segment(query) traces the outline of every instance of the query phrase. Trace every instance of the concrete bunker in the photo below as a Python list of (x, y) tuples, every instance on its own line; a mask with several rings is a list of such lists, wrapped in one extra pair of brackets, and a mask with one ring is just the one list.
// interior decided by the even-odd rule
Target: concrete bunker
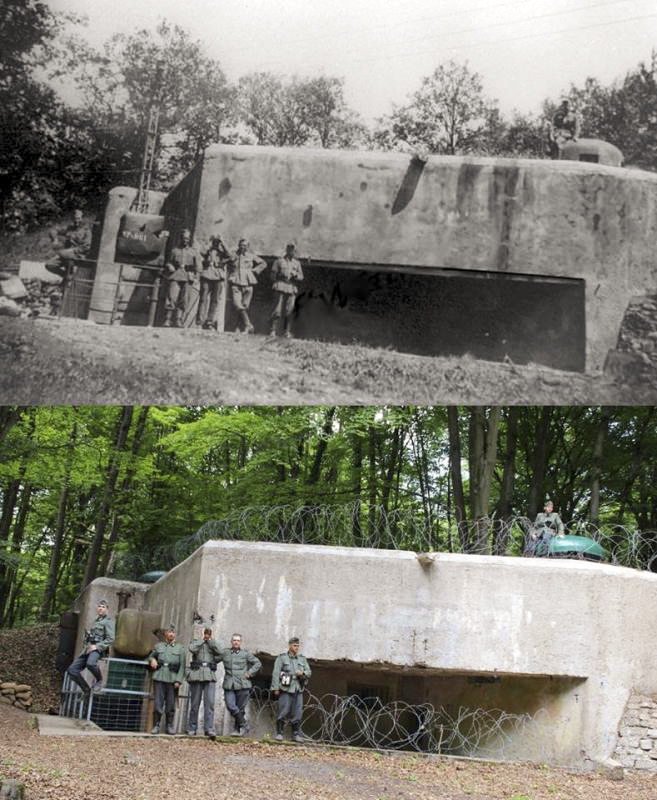
[[(131, 607), (147, 610), (176, 625), (180, 641), (189, 641), (198, 618), (211, 623), (224, 643), (233, 631), (243, 632), (244, 646), (259, 654), (266, 665), (250, 712), (256, 736), (271, 732), (271, 708), (267, 679), (274, 657), (285, 649), (288, 636), (298, 635), (313, 668), (303, 728), (319, 739), (397, 747), (404, 741), (419, 749), (492, 757), (527, 759), (576, 766), (607, 761), (615, 753), (626, 714), (635, 696), (657, 697), (652, 647), (657, 631), (657, 574), (586, 561), (436, 553), (430, 566), (424, 566), (412, 552), (324, 546), (210, 540), (152, 585), (101, 578), (89, 585), (76, 604), (81, 634), (93, 616), (98, 597), (106, 597), (118, 606), (118, 594), (131, 591)], [(657, 748), (645, 736), (636, 747), (645, 749), (647, 741), (655, 758), (644, 757), (657, 770)], [(217, 703), (216, 728), (227, 732), (223, 706)], [(626, 739), (634, 742), (634, 727)]]
[[(164, 219), (171, 247), (184, 227), (189, 227), (201, 248), (218, 232), (231, 247), (244, 235), (254, 251), (270, 262), (282, 252), (286, 241), (294, 240), (306, 274), (298, 305), (299, 335), (342, 341), (358, 341), (432, 355), (470, 352), (478, 357), (530, 361), (577, 370), (602, 369), (608, 351), (615, 348), (623, 316), (632, 297), (654, 293), (657, 280), (652, 244), (657, 226), (657, 175), (639, 170), (621, 168), (611, 145), (580, 141), (572, 160), (559, 161), (431, 156), (425, 162), (405, 154), (238, 146), (212, 146), (201, 161), (166, 197), (151, 192), (151, 214)], [(133, 324), (162, 320), (163, 290), (153, 307), (157, 278), (147, 265), (117, 264), (117, 239), (136, 190), (119, 188), (110, 192), (89, 314), (94, 321)], [(253, 306), (258, 332), (268, 333), (272, 292), (265, 272), (256, 289)], [(235, 323), (229, 301), (219, 325), (231, 331)]]

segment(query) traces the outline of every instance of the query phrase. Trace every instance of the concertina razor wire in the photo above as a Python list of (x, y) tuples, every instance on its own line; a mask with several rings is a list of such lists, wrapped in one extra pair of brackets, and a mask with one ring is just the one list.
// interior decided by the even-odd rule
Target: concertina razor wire
[[(387, 510), (382, 506), (369, 506), (361, 501), (341, 505), (267, 506), (248, 507), (203, 524), (194, 534), (140, 553), (123, 552), (113, 559), (111, 573), (113, 577), (134, 578), (151, 569), (169, 570), (210, 540), (273, 542), (287, 544), (308, 544), (425, 552), (445, 552), (486, 555), (517, 556), (526, 555), (532, 523), (527, 517), (519, 515), (506, 519), (486, 517), (460, 525), (440, 517), (428, 520), (414, 509)], [(579, 520), (566, 524), (566, 533), (589, 537), (606, 549), (609, 563), (648, 571), (657, 565), (657, 532), (618, 524), (597, 525)]]

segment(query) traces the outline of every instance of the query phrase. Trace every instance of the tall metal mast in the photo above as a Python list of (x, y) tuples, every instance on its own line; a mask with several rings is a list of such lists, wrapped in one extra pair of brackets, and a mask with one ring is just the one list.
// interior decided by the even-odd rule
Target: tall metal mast
[(153, 91), (149, 108), (149, 115), (138, 192), (131, 208), (139, 213), (148, 213), (149, 207), (149, 193), (156, 147), (160, 112), (163, 95), (165, 65), (162, 60), (158, 60), (155, 71)]

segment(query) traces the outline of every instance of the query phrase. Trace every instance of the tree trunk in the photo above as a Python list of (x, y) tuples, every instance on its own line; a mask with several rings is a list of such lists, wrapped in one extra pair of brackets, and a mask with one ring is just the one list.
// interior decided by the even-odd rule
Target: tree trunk
[(95, 533), (88, 555), (81, 588), (83, 589), (97, 576), (98, 564), (104, 537), (108, 522), (120, 466), (120, 454), (124, 451), (133, 412), (133, 406), (124, 406), (121, 410), (118, 420), (113, 451), (110, 456), (102, 498), (96, 520)]
[[(129, 495), (137, 468), (137, 460), (143, 439), (148, 415), (150, 410), (150, 406), (143, 406), (140, 412), (132, 442), (131, 451), (131, 460), (122, 482), (119, 494), (121, 507), (125, 504), (126, 499)], [(115, 510), (112, 516), (112, 524), (109, 538), (103, 554), (100, 570), (100, 575), (106, 575), (109, 562), (120, 533), (120, 508)]]
[(593, 450), (591, 469), (591, 496), (589, 514), (591, 522), (597, 527), (599, 523), (600, 493), (600, 477), (602, 465), (603, 447), (608, 432), (608, 428), (611, 412), (609, 408), (601, 408), (601, 416), (597, 427)]
[(474, 548), (477, 553), (489, 552), (489, 521), (488, 516), (492, 478), (497, 456), (497, 443), (501, 413), (501, 407), (492, 407), (487, 418), (485, 408), (474, 406), (471, 410), (470, 473), (470, 503), (472, 518), (475, 524), (475, 535)]
[[(66, 526), (66, 516), (69, 497), (71, 472), (77, 440), (77, 420), (74, 416), (73, 424), (70, 437), (63, 484), (59, 500), (55, 536), (52, 549), (47, 579), (39, 619), (44, 622), (53, 611), (61, 555)], [(74, 414), (76, 410), (74, 406)]]
[(370, 544), (374, 541), (376, 534), (377, 508), (377, 472), (376, 465), (377, 432), (374, 426), (370, 425), (368, 428), (368, 533), (370, 540)]
[(462, 454), (459, 428), (458, 409), (454, 406), (448, 406), (449, 459), (454, 509), (458, 533), (462, 546), (467, 544), (465, 498), (463, 488), (461, 465)]
[(550, 424), (553, 411), (552, 407), (544, 406), (541, 411), (541, 415), (537, 425), (535, 435), (534, 456), (532, 460), (532, 479), (530, 488), (528, 510), (528, 517), (533, 520), (539, 511), (543, 507), (545, 490), (545, 477), (550, 440)]
[(335, 416), (336, 407), (332, 406), (326, 410), (320, 439), (318, 443), (309, 476), (306, 482), (309, 485), (314, 485), (318, 483), (321, 475), (321, 469), (323, 458), (327, 448), (333, 425), (333, 421)]
[(509, 539), (511, 521), (513, 513), (513, 500), (515, 484), (518, 421), (520, 413), (520, 406), (511, 406), (507, 413), (507, 425), (505, 458), (498, 507), (498, 516), (500, 520), (500, 528), (496, 533), (494, 549), (495, 554), (500, 555), (506, 553)]
[(352, 467), (351, 471), (352, 487), (352, 493), (355, 503), (352, 524), (352, 533), (354, 545), (358, 546), (362, 544), (361, 507), (362, 475), (362, 466), (363, 454), (362, 439), (359, 433), (357, 432), (353, 434), (352, 445)]

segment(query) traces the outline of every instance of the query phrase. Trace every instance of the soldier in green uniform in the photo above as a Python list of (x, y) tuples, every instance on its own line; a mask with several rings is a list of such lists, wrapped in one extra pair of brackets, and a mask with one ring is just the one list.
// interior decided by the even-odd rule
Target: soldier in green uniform
[(271, 689), (278, 702), (275, 739), (282, 740), (286, 719), (290, 720), (292, 728), (292, 737), (295, 742), (303, 741), (300, 730), (303, 707), (303, 691), (311, 674), (311, 670), (307, 660), (299, 651), (299, 637), (291, 637), (289, 641), (288, 651), (279, 655), (275, 661), (272, 676)]
[(241, 634), (235, 632), (231, 638), (231, 647), (221, 650), (220, 658), (223, 663), (225, 672), (223, 686), (225, 704), (235, 723), (235, 735), (240, 736), (248, 731), (244, 710), (250, 694), (252, 686), (251, 680), (261, 668), (261, 661), (248, 650), (243, 650), (241, 646), (242, 642)]
[(292, 314), (294, 309), (297, 292), (297, 282), (304, 280), (300, 262), (295, 257), (295, 243), (289, 242), (286, 246), (286, 251), (284, 257), (276, 259), (272, 267), (272, 274), (273, 288), (276, 299), (276, 304), (271, 316), (271, 336), (277, 336), (278, 321), (282, 314), (284, 319), (284, 335), (290, 339), (292, 335), (291, 328)]
[(150, 733), (155, 734), (160, 733), (161, 714), (165, 713), (167, 734), (175, 734), (173, 726), (177, 693), (184, 678), (186, 663), (186, 652), (184, 646), (176, 641), (176, 628), (171, 624), (165, 632), (165, 641), (157, 643), (149, 655), (150, 668), (155, 671), (153, 676), (154, 692), (154, 726)]
[(563, 536), (565, 532), (564, 524), (559, 515), (554, 510), (552, 499), (547, 499), (544, 508), (544, 512), (539, 512), (534, 522), (533, 528), (530, 534), (530, 541), (528, 549), (531, 555), (534, 555), (538, 549), (539, 543), (544, 542), (547, 548), (554, 535)]
[(257, 282), (257, 277), (266, 267), (266, 262), (249, 251), (249, 242), (243, 238), (238, 241), (237, 252), (228, 260), (228, 281), (231, 287), (231, 295), (233, 304), (243, 325), (243, 332), (248, 334), (254, 332), (254, 327), (251, 322), (248, 313), (253, 294), (254, 286)]
[(94, 690), (101, 688), (102, 674), (97, 664), (99, 659), (107, 654), (115, 636), (115, 627), (114, 620), (107, 616), (108, 606), (107, 601), (101, 599), (97, 605), (97, 616), (89, 629), (85, 633), (84, 643), (85, 649), (68, 668), (67, 671), (72, 680), (87, 694), (92, 690), (81, 675), (82, 670), (86, 667), (96, 679)]
[(170, 327), (172, 323), (176, 327), (184, 326), (191, 299), (191, 286), (198, 284), (199, 254), (193, 244), (190, 229), (184, 229), (181, 234), (181, 246), (172, 249), (169, 259), (165, 265), (166, 272), (167, 290), (165, 302), (165, 314), (164, 327)]
[(205, 627), (202, 639), (194, 639), (188, 648), (192, 654), (192, 659), (187, 675), (187, 679), (191, 692), (190, 709), (187, 730), (187, 735), (195, 735), (197, 730), (199, 705), (202, 697), (204, 706), (204, 735), (211, 737), (215, 737), (214, 722), (214, 715), (217, 661), (221, 659), (221, 651), (217, 643), (212, 637), (212, 629)]

